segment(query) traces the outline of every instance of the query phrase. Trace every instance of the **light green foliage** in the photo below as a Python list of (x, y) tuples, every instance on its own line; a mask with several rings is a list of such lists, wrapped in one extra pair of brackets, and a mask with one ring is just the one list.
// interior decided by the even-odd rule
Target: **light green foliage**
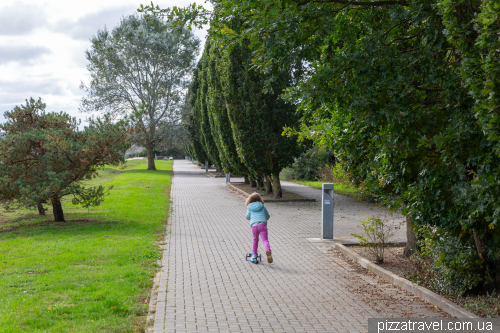
[[(353, 186), (348, 184), (336, 183), (334, 186), (334, 193), (351, 196), (358, 199), (367, 200), (372, 200), (369, 198), (359, 189)], [(290, 180), (296, 183), (311, 187), (318, 189), (322, 189), (323, 181), (306, 181)], [(285, 180), (289, 180), (290, 179), (282, 178)]]
[(349, 174), (346, 173), (345, 168), (340, 162), (335, 163), (337, 164), (331, 165), (327, 165), (327, 166), (330, 171), (333, 178), (333, 182), (338, 183), (349, 184), (351, 183), (350, 179)]
[(376, 262), (381, 263), (384, 261), (384, 254), (386, 249), (389, 245), (390, 240), (398, 229), (400, 229), (400, 225), (389, 224), (387, 217), (373, 216), (361, 222), (361, 228), (363, 232), (359, 234), (351, 233), (351, 235), (359, 239), (360, 245), (367, 246), (370, 251), (375, 258)]
[(140, 130), (132, 136), (134, 142), (147, 148), (148, 152), (149, 169), (154, 169), (154, 150), (158, 150), (181, 137), (181, 108), (188, 77), (191, 73), (199, 46), (199, 40), (185, 28), (177, 27), (158, 19), (149, 21), (137, 16), (129, 16), (122, 19), (119, 25), (111, 31), (99, 30), (91, 40), (91, 48), (85, 52), (91, 79), (89, 87), (81, 83), (81, 87), (88, 94), (82, 101), (81, 110), (86, 112), (105, 111), (112, 112), (118, 117), (135, 113), (139, 114)]
[(157, 243), (164, 235), (168, 211), (172, 161), (157, 161), (158, 171), (146, 171), (147, 161), (135, 160), (118, 167), (109, 166), (100, 172), (100, 177), (88, 181), (85, 185), (90, 187), (113, 186), (113, 191), (99, 207), (87, 209), (71, 205), (70, 199), (63, 201), (67, 223), (54, 223), (51, 217), (38, 217), (17, 212), (14, 218), (9, 218), (9, 212), (2, 212), (0, 240), (0, 314), (1, 332), (128, 332), (139, 331), (144, 328), (148, 305), (144, 301), (149, 297), (153, 277), (158, 268), (156, 262), (161, 254)]

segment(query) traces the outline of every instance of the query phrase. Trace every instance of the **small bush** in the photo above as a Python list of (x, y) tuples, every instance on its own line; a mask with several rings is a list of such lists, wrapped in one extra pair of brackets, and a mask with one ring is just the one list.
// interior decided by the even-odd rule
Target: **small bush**
[(400, 229), (400, 225), (389, 224), (386, 217), (382, 218), (379, 216), (372, 216), (367, 219), (362, 221), (362, 227), (364, 234), (351, 233), (351, 235), (359, 239), (361, 245), (369, 246), (368, 247), (371, 253), (374, 256), (377, 263), (383, 263), (384, 259), (384, 253), (389, 244), (390, 239), (394, 236), (395, 232)]
[(282, 172), (282, 177), (286, 180), (293, 180), (314, 181), (319, 179), (320, 171), (325, 165), (335, 163), (334, 156), (332, 151), (322, 149), (318, 146), (314, 146), (305, 152), (297, 158), (290, 168), (285, 168)]
[(484, 282), (482, 272), (486, 263), (479, 257), (475, 248), (471, 237), (467, 235), (460, 237), (454, 237), (448, 234), (443, 229), (422, 228), (420, 231), (424, 238), (418, 242), (422, 252), (415, 259), (417, 269), (415, 273), (408, 277), (413, 281), (439, 293), (454, 296), (458, 296), (473, 292), (477, 292)]
[(328, 164), (322, 167), (319, 172), (319, 179), (322, 181), (336, 183), (351, 184), (351, 180), (350, 180), (349, 176), (341, 163), (338, 162), (332, 165)]
[(290, 167), (288, 167), (283, 169), (280, 175), (280, 178), (287, 181), (290, 180), (296, 180), (297, 175), (294, 169)]

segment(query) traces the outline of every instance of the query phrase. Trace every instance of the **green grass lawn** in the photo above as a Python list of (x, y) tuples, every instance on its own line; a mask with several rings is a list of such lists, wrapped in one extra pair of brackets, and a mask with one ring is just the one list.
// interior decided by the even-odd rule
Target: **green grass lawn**
[(132, 160), (121, 166), (108, 168), (101, 171), (101, 176), (89, 182), (93, 185), (104, 184), (113, 188), (100, 207), (88, 209), (72, 206), (69, 196), (63, 204), (66, 222), (62, 223), (53, 222), (50, 215), (42, 218), (30, 211), (0, 212), (0, 332), (142, 332), (144, 328), (152, 279), (158, 268), (156, 261), (161, 255), (158, 244), (162, 241), (168, 214), (172, 161), (156, 161), (157, 171), (147, 171), (147, 160)]
[[(360, 199), (364, 199), (364, 195), (363, 197), (362, 191), (350, 185), (346, 184), (339, 183), (335, 183), (334, 186), (334, 192), (338, 194), (347, 195), (349, 195)], [(317, 181), (304, 181), (292, 180), (292, 182), (300, 184), (319, 189), (322, 189), (322, 184), (325, 182)]]

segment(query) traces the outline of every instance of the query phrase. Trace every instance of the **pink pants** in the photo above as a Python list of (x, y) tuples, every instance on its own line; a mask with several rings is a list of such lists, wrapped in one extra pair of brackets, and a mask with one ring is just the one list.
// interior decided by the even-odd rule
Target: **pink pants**
[(253, 253), (257, 254), (258, 252), (259, 234), (262, 239), (265, 251), (271, 251), (268, 239), (268, 235), (267, 224), (265, 223), (260, 223), (260, 224), (252, 226), (253, 241), (253, 245), (252, 252)]

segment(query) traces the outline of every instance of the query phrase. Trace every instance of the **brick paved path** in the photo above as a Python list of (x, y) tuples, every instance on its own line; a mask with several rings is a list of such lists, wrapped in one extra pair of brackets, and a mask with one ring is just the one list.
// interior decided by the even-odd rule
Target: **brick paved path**
[(174, 176), (172, 186), (172, 212), (167, 230), (153, 332), (367, 332), (367, 319), (378, 317), (439, 317), (441, 313), (407, 293), (384, 283), (375, 276), (344, 260), (331, 247), (309, 242), (307, 238), (319, 237), (320, 231), (318, 205), (309, 203), (266, 203), (271, 216), (269, 223), (269, 236), (274, 259), (274, 264), (263, 263), (256, 265), (245, 261), (245, 253), (251, 249), (251, 232), (245, 214), (244, 197), (228, 190), (224, 183), (225, 179), (207, 177), (204, 172), (187, 161), (177, 159), (174, 164)]

